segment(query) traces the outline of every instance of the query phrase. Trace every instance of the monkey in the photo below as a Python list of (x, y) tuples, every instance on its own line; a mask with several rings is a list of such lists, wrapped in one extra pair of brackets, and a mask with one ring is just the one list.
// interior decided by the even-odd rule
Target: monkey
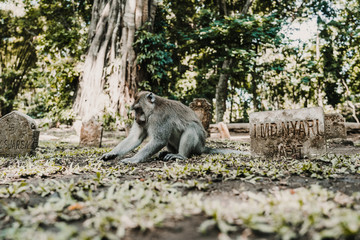
[(205, 146), (206, 132), (198, 117), (192, 109), (177, 101), (168, 99), (158, 96), (151, 92), (145, 91), (141, 91), (135, 95), (135, 100), (130, 109), (135, 112), (135, 120), (131, 128), (128, 136), (122, 141), (110, 152), (102, 155), (101, 160), (108, 160), (123, 156), (136, 148), (149, 136), (149, 142), (132, 157), (123, 159), (121, 163), (137, 163), (142, 162), (154, 155), (166, 146), (168, 151), (162, 152), (158, 156), (166, 161), (178, 159), (183, 161), (193, 155), (199, 155), (204, 153), (211, 154), (215, 154), (244, 153), (240, 151), (225, 149), (212, 149)]

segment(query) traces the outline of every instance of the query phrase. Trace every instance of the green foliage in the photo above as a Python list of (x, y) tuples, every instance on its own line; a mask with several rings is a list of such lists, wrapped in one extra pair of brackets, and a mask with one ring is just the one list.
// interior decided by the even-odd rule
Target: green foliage
[(161, 95), (168, 95), (168, 91), (170, 86), (170, 81), (169, 70), (173, 64), (172, 52), (175, 48), (175, 44), (171, 43), (169, 37), (167, 36), (168, 26), (164, 19), (166, 16), (166, 8), (158, 7), (153, 30), (154, 31), (149, 31), (151, 23), (146, 24), (136, 33), (136, 40), (134, 44), (134, 48), (137, 53), (137, 63), (144, 69), (144, 73), (146, 76), (139, 84), (141, 89), (151, 91)]
[(34, 89), (35, 94), (29, 102), (24, 107), (29, 115), (35, 118), (42, 118), (47, 117), (54, 122), (58, 122), (71, 123), (75, 116), (71, 109), (72, 104), (78, 82), (79, 73), (75, 68), (72, 58), (60, 58), (55, 62), (53, 62), (47, 58), (45, 58), (42, 66), (37, 67), (32, 69), (30, 75), (32, 78), (38, 80), (33, 82), (30, 88)]
[[(276, 62), (265, 62), (262, 64), (257, 63), (258, 60), (266, 50), (266, 48), (275, 48), (279, 46), (282, 37), (279, 33), (281, 26), (281, 21), (278, 21), (275, 15), (236, 15), (211, 22), (207, 27), (200, 28), (195, 34), (197, 38), (192, 48), (198, 53), (195, 56), (195, 63), (200, 72), (198, 76), (198, 82), (212, 80), (216, 82), (220, 74), (224, 71), (221, 67), (224, 59), (232, 59), (231, 69), (227, 70), (230, 77), (231, 85), (237, 88), (243, 88), (250, 93), (252, 85), (248, 84), (248, 75), (255, 77), (272, 70), (281, 72), (282, 63)], [(204, 84), (199, 83), (200, 87)], [(214, 90), (212, 94), (214, 98)]]
[(45, 117), (49, 118), (54, 122), (61, 122), (69, 124), (72, 122), (75, 116), (71, 109), (80, 76), (78, 64), (81, 56), (86, 48), (86, 35), (87, 37), (86, 23), (89, 19), (90, 9), (90, 5), (85, 1), (76, 2), (44, 0), (39, 2), (39, 10), (44, 20), (43, 32), (38, 38), (37, 50), (40, 57), (35, 68), (31, 71), (31, 77), (36, 80), (29, 87), (35, 90), (34, 102), (29, 102), (29, 107), (28, 114), (37, 117)]
[[(0, 90), (4, 102), (0, 106), (3, 114), (15, 108), (23, 108), (32, 116), (36, 118), (48, 117), (54, 122), (61, 122), (70, 123), (74, 117), (71, 108), (80, 75), (78, 66), (80, 59), (86, 48), (87, 25), (89, 20), (91, 4), (86, 1), (79, 1), (75, 2), (44, 0), (35, 2), (31, 1), (23, 1), (24, 11), (24, 16), (13, 16), (10, 12), (0, 11), (5, 15), (3, 23), (6, 28), (1, 28), (4, 32), (1, 39), (5, 44), (0, 49), (6, 53), (2, 59), (8, 67), (0, 71), (2, 84)], [(9, 1), (15, 5), (15, 1)], [(17, 96), (21, 92), (21, 96)]]
[[(204, 97), (212, 102), (220, 75), (225, 72), (228, 77), (228, 106), (231, 106), (229, 120), (234, 121), (246, 121), (249, 111), (307, 107), (325, 104), (333, 108), (344, 109), (349, 102), (355, 103), (360, 101), (360, 67), (360, 36), (358, 32), (360, 24), (359, 2), (357, 0), (343, 1), (326, 0), (316, 1), (253, 1), (246, 14), (242, 13), (246, 0), (230, 1), (164, 0), (158, 4), (154, 23), (146, 23), (136, 34), (134, 48), (137, 54), (139, 88), (182, 101), (187, 104), (195, 97)], [(92, 2), (85, 0), (73, 2), (69, 1), (41, 0), (36, 2), (27, 0), (8, 0), (9, 6), (16, 5), (23, 10), (21, 14), (16, 14), (8, 8), (0, 9), (0, 109), (2, 115), (16, 108), (25, 109), (31, 116), (41, 118), (46, 117), (55, 122), (71, 123), (75, 114), (71, 110), (81, 72), (81, 57), (87, 50), (87, 27), (90, 22)], [(315, 18), (318, 35), (306, 42), (287, 39), (284, 33), (293, 23), (310, 22)], [(225, 59), (231, 62), (229, 69), (221, 69)]]
[[(358, 67), (359, 59), (356, 29), (359, 25), (356, 21), (358, 2), (352, 1), (347, 7), (341, 3), (329, 0), (317, 1), (310, 1), (300, 4), (294, 0), (275, 4), (271, 1), (254, 1), (246, 16), (240, 13), (245, 1), (226, 2), (226, 6), (230, 14), (226, 15), (221, 6), (216, 1), (207, 1), (200, 7), (196, 7), (193, 1), (183, 1), (179, 4), (170, 0), (164, 2), (162, 6), (166, 6), (166, 16), (158, 15), (157, 20), (167, 22), (164, 39), (177, 45), (172, 51), (173, 69), (166, 70), (176, 84), (167, 85), (170, 91), (168, 95), (175, 95), (178, 99), (188, 102), (195, 97), (204, 97), (210, 100), (214, 98), (216, 87), (220, 74), (224, 72), (222, 65), (224, 59), (231, 59), (230, 69), (224, 71), (229, 75), (228, 83), (229, 87), (228, 102), (235, 98), (241, 99), (242, 103), (233, 105), (235, 111), (245, 111), (241, 116), (248, 116), (247, 110), (252, 108), (267, 110), (283, 108), (296, 108), (314, 106), (321, 104), (329, 105), (336, 107), (347, 99), (353, 102), (358, 99), (355, 88), (358, 84), (354, 77), (358, 77)], [(311, 18), (318, 18), (317, 25), (319, 29), (319, 56), (316, 47), (316, 35), (308, 42), (298, 42), (289, 40), (284, 37), (283, 30), (293, 21), (304, 22)], [(352, 91), (349, 97), (345, 98), (342, 78)], [(232, 118), (234, 122), (242, 120)], [(152, 84), (157, 89), (159, 84)]]
[(119, 128), (120, 127), (124, 127), (130, 129), (131, 126), (134, 120), (132, 116), (132, 111), (130, 110), (130, 106), (126, 106), (127, 112), (127, 116), (121, 116), (120, 114), (116, 113), (115, 114), (107, 113), (102, 116), (102, 121), (104, 129), (107, 130), (117, 131)]
[(29, 81), (26, 75), (30, 69), (34, 66), (37, 58), (34, 43), (34, 36), (40, 31), (36, 27), (32, 25), (32, 21), (37, 22), (37, 15), (35, 14), (31, 16), (14, 16), (11, 11), (0, 9), (0, 18), (2, 19), (0, 22), (0, 88), (0, 113), (3, 115), (11, 111), (14, 106), (15, 99), (24, 84)]

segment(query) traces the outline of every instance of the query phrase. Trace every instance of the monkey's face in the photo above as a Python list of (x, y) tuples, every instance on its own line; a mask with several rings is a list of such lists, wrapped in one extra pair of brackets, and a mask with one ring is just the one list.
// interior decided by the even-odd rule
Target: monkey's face
[(140, 125), (144, 125), (147, 121), (147, 120), (152, 113), (154, 109), (155, 105), (155, 96), (153, 93), (149, 92), (139, 92), (135, 97), (135, 101), (131, 108), (131, 109), (135, 111), (135, 121)]
[(140, 125), (144, 125), (146, 122), (146, 118), (145, 114), (143, 110), (140, 106), (139, 104), (134, 104), (132, 108), (134, 110), (135, 114), (135, 121)]

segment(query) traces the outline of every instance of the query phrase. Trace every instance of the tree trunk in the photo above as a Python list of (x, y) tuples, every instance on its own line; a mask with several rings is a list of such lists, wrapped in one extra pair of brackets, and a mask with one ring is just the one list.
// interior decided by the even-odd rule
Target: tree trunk
[(351, 100), (351, 94), (348, 86), (344, 79), (342, 79), (342, 82), (346, 90), (345, 95), (346, 97), (346, 101), (345, 101), (349, 107), (350, 107), (352, 111), (352, 115), (357, 123), (359, 124), (360, 122), (358, 118), (357, 117), (356, 112), (356, 108), (352, 101)]
[[(229, 74), (223, 71), (220, 75), (218, 83), (216, 89), (216, 96), (215, 94), (216, 100), (216, 122), (218, 123), (223, 121), (224, 116), (226, 109), (226, 104), (228, 85), (228, 80)], [(222, 65), (222, 70), (224, 71), (228, 71), (229, 65), (230, 67), (231, 60), (227, 59), (225, 59)]]
[[(228, 82), (229, 74), (225, 71), (227, 71), (231, 64), (231, 59), (225, 59), (222, 65), (222, 69), (223, 71), (220, 75), (219, 77), (219, 81), (216, 88), (216, 122), (218, 123), (223, 121), (225, 112), (226, 110), (226, 104), (227, 94)], [(221, 1), (217, 4), (220, 4), (221, 12), (226, 16), (230, 15), (229, 14), (225, 0), (219, 0)], [(251, 0), (247, 0), (242, 10), (242, 14), (246, 14), (248, 11), (253, 1)]]
[(241, 12), (241, 14), (247, 14), (249, 9), (253, 2), (253, 0), (247, 0)]
[(260, 110), (260, 103), (258, 99), (257, 80), (258, 77), (255, 71), (256, 71), (256, 67), (253, 68), (255, 69), (254, 71), (251, 78), (251, 88), (253, 99), (253, 107), (255, 112)]
[(157, 0), (95, 0), (93, 6), (91, 23), (89, 27), (89, 49), (84, 61), (82, 78), (81, 78), (74, 106), (74, 110), (84, 122), (94, 117), (98, 117), (106, 113), (114, 114), (117, 113), (126, 118), (127, 114), (127, 108), (132, 102), (137, 89), (138, 78), (137, 78), (136, 55), (132, 46), (134, 42), (135, 32), (147, 21), (152, 21), (154, 17)]

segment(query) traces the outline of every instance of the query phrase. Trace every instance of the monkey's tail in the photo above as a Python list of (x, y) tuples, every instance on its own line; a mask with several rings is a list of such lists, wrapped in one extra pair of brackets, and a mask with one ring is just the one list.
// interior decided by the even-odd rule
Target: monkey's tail
[(243, 151), (228, 149), (215, 149), (207, 147), (205, 147), (205, 149), (204, 153), (209, 154), (220, 154), (224, 155), (231, 154), (248, 155), (250, 155), (250, 152), (248, 151)]

